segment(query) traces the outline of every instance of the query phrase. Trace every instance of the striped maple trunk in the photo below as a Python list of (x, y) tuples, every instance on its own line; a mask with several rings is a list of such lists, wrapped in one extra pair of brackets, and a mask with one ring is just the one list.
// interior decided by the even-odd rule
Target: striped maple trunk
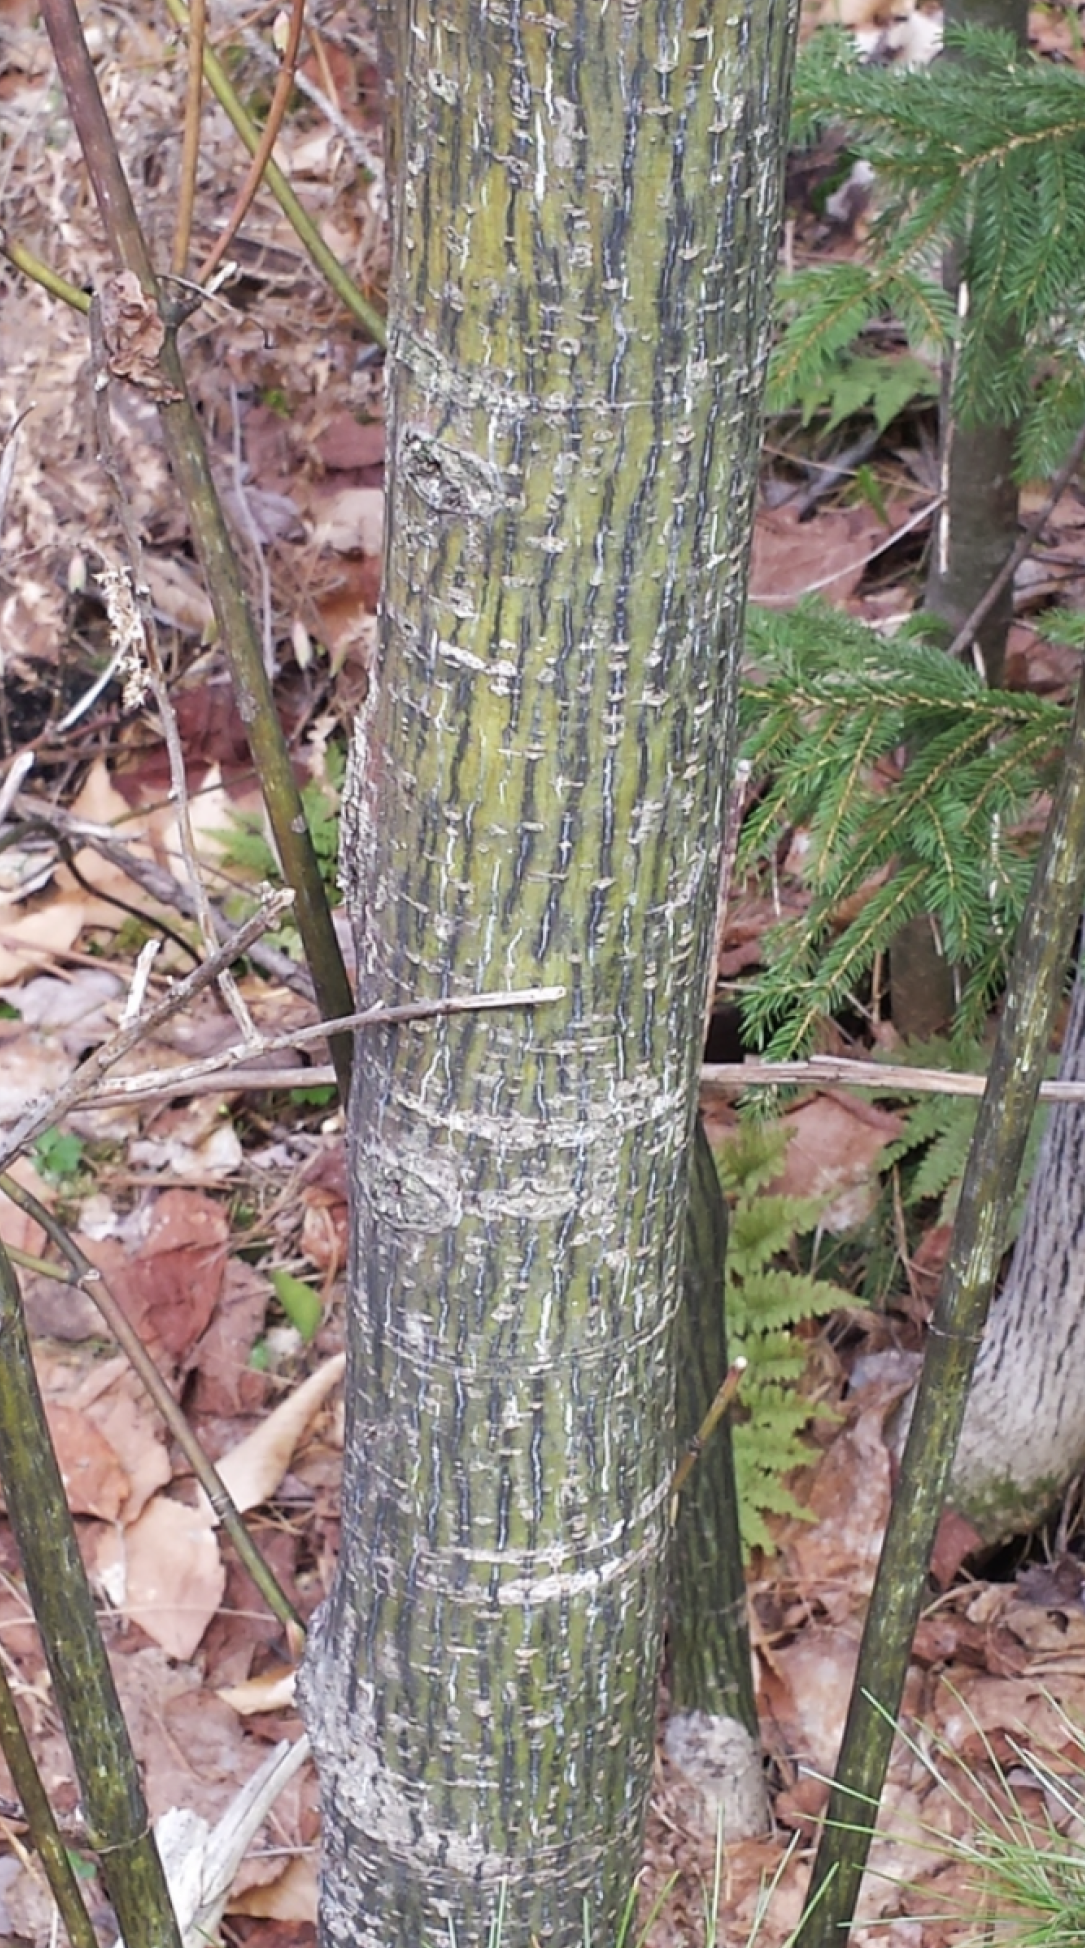
[(402, 0), (390, 20), (394, 266), (390, 297), (388, 534), (379, 656), (355, 740), (343, 852), (358, 937), (360, 1004), (558, 983), (560, 1002), (365, 1036), (351, 1104), (353, 1211), (347, 1449), (341, 1567), (308, 1656), (304, 1706), (321, 1772), (325, 1823), (323, 1941), (356, 1947), (480, 1942), (503, 1898), (505, 1941), (558, 1943), (609, 1942), (638, 1865), (651, 1757), (673, 1439), (672, 1332), (738, 652), (794, 16), (790, 0), (560, 0)]

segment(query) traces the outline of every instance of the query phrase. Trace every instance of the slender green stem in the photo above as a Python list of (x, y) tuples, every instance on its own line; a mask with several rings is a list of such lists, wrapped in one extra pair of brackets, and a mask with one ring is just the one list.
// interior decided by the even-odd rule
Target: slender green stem
[[(366, 299), (324, 241), (317, 226), (305, 210), (274, 160), (268, 162), (264, 180), (312, 261), (330, 287), (367, 332), (373, 342), (383, 347), (386, 343), (386, 325), (379, 311)], [(255, 155), (260, 143), (260, 134), (243, 107), (211, 45), (204, 48), (204, 73), (208, 84), (247, 150)], [(174, 23), (187, 30), (190, 15), (182, 0), (165, 0)]]
[[(182, 494), (230, 669), (238, 707), (261, 784), (283, 872), (296, 897), (296, 917), (321, 1012), (327, 1017), (349, 1014), (352, 997), (297, 782), (210, 466), (200, 424), (187, 392), (174, 329), (166, 330), (159, 357), (155, 389), (170, 466)], [(42, 13), (113, 256), (121, 269), (132, 273), (167, 324), (158, 283), (116, 146), (74, 0), (43, 0)], [(352, 1049), (350, 1042), (337, 1037), (330, 1047), (342, 1101), (349, 1096)]]
[(25, 1817), (30, 1839), (40, 1858), (61, 1918), (73, 1948), (98, 1948), (98, 1943), (71, 1861), (31, 1751), (7, 1677), (0, 1664), (0, 1744)]
[(972, 1373), (1006, 1241), (1007, 1223), (1085, 891), (1085, 675), (1079, 688), (1062, 771), (1011, 966), (1005, 1002), (963, 1183), (946, 1274), (930, 1328), (924, 1367), (866, 1623), (842, 1748), (811, 1882), (812, 1904), (797, 1936), (799, 1948), (829, 1948), (847, 1938), (887, 1769), (914, 1631), (925, 1595), (929, 1564), (965, 1411)]
[(8, 1175), (0, 1173), (0, 1191), (43, 1228), (70, 1267), (73, 1276), (65, 1281), (55, 1265), (46, 1268), (50, 1277), (79, 1287), (91, 1299), (129, 1360), (188, 1462), (248, 1573), (271, 1610), (284, 1626), (304, 1634), (304, 1625), (251, 1536), (215, 1466), (205, 1454), (143, 1344), (97, 1268), (93, 1266), (52, 1212), (32, 1193)]
[(134, 1948), (181, 1948), (180, 1936), (142, 1791), (138, 1769), (102, 1640), (32, 1361), (17, 1279), (6, 1251), (0, 1245), (0, 1482), (80, 1787), (90, 1844), (100, 1857), (101, 1870), (124, 1940)]
[(0, 231), (0, 251), (16, 269), (32, 281), (38, 284), (52, 295), (85, 314), (89, 312), (91, 300), (89, 294), (72, 285), (21, 242)]

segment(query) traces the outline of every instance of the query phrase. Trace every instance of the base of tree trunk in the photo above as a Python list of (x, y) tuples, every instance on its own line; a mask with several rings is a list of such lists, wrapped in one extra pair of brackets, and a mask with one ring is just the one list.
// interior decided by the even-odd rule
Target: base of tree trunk
[[(970, 1521), (986, 1544), (993, 1546), (1036, 1527), (1055, 1510), (1069, 1483), (1085, 1465), (1085, 1105), (1061, 1102), (1051, 1109), (1008, 1275), (992, 1306), (977, 1360), (954, 1468), (950, 1497), (953, 1507)], [(1085, 986), (1079, 973), (1064, 1037), (1059, 1070), (1061, 1080), (1085, 1080)], [(907, 1427), (907, 1412), (900, 1413), (893, 1444), (902, 1446)]]
[(762, 1835), (769, 1830), (767, 1798), (759, 1744), (739, 1720), (696, 1711), (677, 1711), (668, 1720), (664, 1741), (667, 1758), (688, 1789), (687, 1812), (689, 1824), (709, 1840), (721, 1836), (725, 1844)]

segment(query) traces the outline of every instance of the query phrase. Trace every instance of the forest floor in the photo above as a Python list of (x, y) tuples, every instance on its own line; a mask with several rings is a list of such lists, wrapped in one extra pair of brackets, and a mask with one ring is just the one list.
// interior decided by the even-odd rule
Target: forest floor
[[(217, 997), (206, 994), (139, 1045), (127, 1073), (163, 1072), (141, 1096), (99, 1095), (33, 1144), (14, 1173), (72, 1231), (142, 1335), (208, 1453), (221, 1458), (280, 1582), (305, 1618), (326, 1594), (337, 1545), (346, 1210), (343, 1129), (327, 1073), (298, 1051), (249, 1059), (242, 1080), (194, 1082), (190, 1067), (234, 1044), (238, 1031)], [(95, 443), (85, 320), (0, 260), (0, 430), (22, 421), (0, 525), (0, 760), (34, 759), (0, 845), (0, 1132), (114, 1029), (148, 928), (178, 918), (91, 846), (57, 843), (58, 815), (112, 828), (143, 861), (184, 878), (167, 752), (154, 712), (123, 709), (117, 682), (91, 690), (110, 653), (99, 573), (117, 529)], [(263, 193), (232, 251), (239, 277), (185, 329), (185, 362), (276, 674), (276, 693), (331, 875), (342, 755), (375, 640), (384, 452), (381, 366)], [(887, 1425), (916, 1360), (948, 1233), (929, 1210), (877, 1307), (860, 1300), (810, 1337), (808, 1390), (834, 1412), (811, 1426), (809, 1466), (793, 1481), (805, 1517), (782, 1520), (752, 1566), (750, 1611), (776, 1823), (771, 1838), (716, 1850), (685, 1782), (659, 1754), (644, 1877), (644, 1908), (661, 1901), (653, 1943), (701, 1944), (718, 1882), (717, 1938), (780, 1945), (798, 1919), (894, 1479)], [(193, 1508), (193, 1476), (82, 1292), (29, 1270), (23, 1285), (39, 1379), (153, 1815), (184, 1805), (214, 1823), (277, 1741), (300, 1735), (291, 1700), (291, 1647), (213, 1526)], [(969, 1538), (943, 1530), (936, 1594), (923, 1614), (857, 1939), (935, 1948), (973, 1936), (986, 1918), (974, 1854), (1003, 1815), (1043, 1837), (1078, 1842), (1085, 1777), (1085, 1580), (1071, 1507), (1056, 1533), (983, 1575), (962, 1568)], [(752, 572), (753, 599), (785, 605), (812, 588), (876, 624), (915, 606), (935, 487), (934, 406), (910, 399), (869, 452), (869, 490), (846, 471), (815, 495), (835, 445), (792, 421), (769, 425)], [(119, 462), (148, 548), (146, 565), (180, 732), (197, 850), (214, 893), (238, 911), (272, 865), (247, 749), (149, 404), (135, 389), (113, 388)], [(387, 267), (379, 152), (375, 53), (352, 7), (316, 7), (301, 66), (310, 94), (290, 116), (276, 152), (350, 275), (379, 304)], [(0, 0), (0, 181), (6, 233), (82, 289), (108, 269), (92, 201), (32, 0)], [(162, 11), (116, 4), (87, 15), (105, 95), (155, 251), (169, 258), (184, 67)], [(235, 1881), (226, 1940), (282, 1948), (315, 1940), (318, 1802), (308, 1766), (285, 1789)], [(787, 1189), (847, 1206), (851, 1224), (868, 1220), (887, 1190), (878, 1162), (901, 1117), (827, 1087), (805, 1091), (788, 1110)], [(0, 1650), (54, 1803), (78, 1843), (77, 1793), (6, 1521), (0, 1520)], [(1085, 509), (1071, 495), (1043, 532), (1011, 642), (1011, 682), (1064, 695), (1074, 659), (1038, 639), (1031, 620), (1040, 598), (1085, 606)], [(799, 833), (773, 887), (737, 886), (722, 943), (715, 1054), (737, 1057), (729, 985), (759, 960), (765, 926), (803, 897)], [(51, 1904), (24, 1848), (18, 1808), (0, 1773), (0, 1937), (50, 1941)], [(212, 245), (243, 172), (226, 118), (207, 108), (194, 252)], [(240, 93), (266, 103), (276, 74), (268, 8), (230, 3), (221, 42)], [(251, 972), (240, 986), (256, 1028), (281, 1035), (314, 1019), (303, 985)], [(815, 218), (804, 187), (788, 233), (791, 252), (858, 250), (865, 217)], [(1042, 50), (1080, 61), (1075, 9), (1048, 6), (1033, 15)], [(43, 1230), (0, 1199), (0, 1238), (31, 1257), (46, 1252)], [(149, 979), (152, 997), (191, 967), (191, 953), (169, 939)], [(717, 1091), (703, 1105), (715, 1136), (734, 1124), (735, 1111)], [(848, 23), (877, 28), (878, 10), (855, 0)]]

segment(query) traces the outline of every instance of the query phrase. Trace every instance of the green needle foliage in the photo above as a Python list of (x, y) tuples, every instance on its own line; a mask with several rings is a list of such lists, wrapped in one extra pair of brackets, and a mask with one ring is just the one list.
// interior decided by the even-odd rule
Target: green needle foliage
[[(768, 407), (776, 412), (825, 388), (834, 367), (865, 326), (886, 313), (895, 314), (914, 346), (937, 350), (957, 338), (953, 411), (964, 423), (1022, 421), (1019, 468), (1022, 477), (1055, 471), (1085, 416), (1085, 371), (1080, 350), (1085, 311), (1085, 79), (1077, 70), (1024, 56), (1011, 36), (971, 26), (947, 32), (947, 44), (965, 57), (912, 72), (863, 64), (845, 35), (824, 31), (813, 36), (798, 66), (793, 127), (799, 139), (826, 123), (845, 128), (853, 153), (875, 167), (879, 205), (869, 262), (816, 266), (790, 278), (782, 293), (787, 323), (775, 352)], [(967, 313), (959, 322), (940, 282), (943, 252), (954, 246), (968, 291)], [(1004, 324), (1012, 316), (1017, 329), (1013, 346), (1007, 348)]]
[[(773, 857), (795, 826), (810, 835), (803, 871), (812, 898), (804, 914), (769, 931), (765, 942), (767, 966), (742, 995), (749, 1038), (778, 1060), (804, 1053), (814, 1041), (819, 1022), (853, 997), (902, 924), (920, 911), (933, 915), (947, 956), (965, 976), (958, 1031), (975, 1035), (1003, 978), (1007, 952), (1027, 894), (1038, 841), (1025, 816), (1057, 774), (1067, 726), (1064, 707), (1028, 693), (991, 691), (977, 674), (924, 639), (918, 621), (886, 642), (862, 624), (811, 603), (783, 616), (752, 610), (746, 638), (750, 665), (742, 696), (743, 753), (761, 797), (743, 829), (737, 867), (747, 874)], [(1059, 618), (1064, 637), (1080, 630), (1081, 619)], [(920, 753), (901, 770), (897, 755), (906, 748)]]

